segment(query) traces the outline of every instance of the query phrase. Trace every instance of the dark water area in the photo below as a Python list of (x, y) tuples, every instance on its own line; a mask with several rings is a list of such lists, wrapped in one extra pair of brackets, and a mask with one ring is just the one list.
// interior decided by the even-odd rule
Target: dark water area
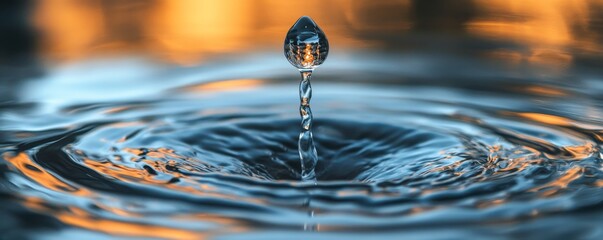
[[(556, 1), (532, 3), (521, 1), (333, 1), (314, 8), (302, 9), (300, 4), (271, 1), (212, 2), (208, 1), (101, 1), (85, 4), (59, 0), (53, 5), (37, 1), (6, 3), (11, 23), (0, 27), (14, 32), (0, 43), (0, 239), (351, 239), (380, 238), (441, 239), (603, 239), (603, 161), (601, 153), (603, 138), (603, 44), (603, 4), (599, 1)], [(312, 15), (330, 39), (329, 59), (313, 73), (313, 129), (318, 157), (316, 183), (300, 181), (301, 166), (296, 144), (299, 133), (299, 73), (289, 65), (282, 52), (282, 41), (290, 25), (301, 15)], [(288, 13), (256, 14), (263, 8), (292, 10)], [(226, 11), (230, 17), (210, 14)]]

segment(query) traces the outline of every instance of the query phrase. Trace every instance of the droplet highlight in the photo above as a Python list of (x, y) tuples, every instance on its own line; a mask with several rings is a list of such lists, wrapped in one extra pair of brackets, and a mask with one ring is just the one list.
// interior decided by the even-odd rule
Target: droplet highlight
[(329, 50), (329, 46), (328, 41), (324, 33), (310, 17), (303, 16), (290, 28), (286, 36), (284, 45), (285, 55), (288, 61), (294, 66), (299, 69), (313, 69), (322, 64), (326, 60)]

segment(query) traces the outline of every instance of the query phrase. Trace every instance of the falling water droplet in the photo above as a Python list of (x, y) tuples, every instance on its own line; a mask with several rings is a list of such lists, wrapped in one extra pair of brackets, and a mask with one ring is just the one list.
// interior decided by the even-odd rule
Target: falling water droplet
[(298, 146), (302, 171), (301, 175), (303, 181), (316, 181), (315, 168), (318, 159), (317, 152), (313, 142), (312, 130), (311, 132), (313, 118), (310, 106), (310, 102), (312, 95), (312, 90), (310, 82), (313, 69), (322, 64), (326, 58), (329, 50), (328, 42), (324, 33), (310, 17), (303, 16), (291, 27), (286, 36), (284, 46), (284, 52), (287, 60), (301, 72), (302, 78), (299, 89), (300, 97), (301, 132), (299, 137)]
[(313, 69), (322, 64), (328, 55), (329, 48), (328, 41), (324, 33), (310, 17), (303, 16), (291, 27), (286, 36), (284, 45), (285, 55), (291, 64), (301, 70), (304, 69)]

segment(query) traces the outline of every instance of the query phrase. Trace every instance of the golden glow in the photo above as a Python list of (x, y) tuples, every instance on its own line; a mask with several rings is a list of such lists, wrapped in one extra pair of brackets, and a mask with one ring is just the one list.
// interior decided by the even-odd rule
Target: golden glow
[(149, 22), (144, 27), (153, 48), (161, 50), (165, 58), (181, 63), (198, 61), (202, 53), (208, 54), (242, 49), (253, 46), (246, 45), (253, 42), (254, 24), (254, 3), (250, 1), (227, 0), (215, 1), (191, 0), (164, 0), (159, 2), (152, 8)]
[(522, 158), (508, 159), (507, 162), (507, 166), (504, 168), (500, 168), (497, 172), (496, 174), (501, 174), (501, 173), (510, 171), (513, 172), (520, 172), (524, 170), (529, 166), (541, 164), (543, 161), (540, 159), (528, 159), (525, 157), (520, 157)]
[[(592, 17), (589, 11), (589, 4), (602, 4), (594, 1), (584, 0), (575, 0), (571, 1), (561, 0), (534, 1), (514, 0), (475, 0), (478, 16), (466, 24), (466, 28), (469, 33), (482, 37), (515, 42), (529, 47), (529, 51), (508, 51), (497, 50), (492, 53), (492, 57), (509, 59), (516, 63), (521, 63), (525, 62), (555, 66), (559, 68), (564, 68), (573, 62), (573, 56), (566, 51), (571, 47), (590, 52), (599, 53), (603, 51), (597, 41), (594, 33), (587, 30)], [(576, 34), (577, 30), (582, 34)]]
[[(408, 18), (411, 14), (412, 4), (412, 0), (399, 0), (377, 1), (340, 1), (337, 4), (338, 9), (342, 9), (347, 23), (354, 23), (350, 26), (355, 30), (353, 31), (372, 32), (377, 31), (402, 32), (410, 30), (413, 25)], [(385, 18), (390, 20), (385, 22), (376, 20), (381, 18)], [(374, 10), (379, 16), (369, 13)]]
[[(106, 1), (55, 0), (51, 1), (37, 1), (32, 16), (32, 21), (41, 38), (42, 51), (45, 55), (57, 59), (75, 59), (99, 54), (133, 52), (147, 54), (180, 64), (191, 64), (218, 54), (257, 51), (262, 48), (280, 50), (284, 33), (299, 16), (310, 15), (322, 25), (334, 47), (349, 48), (378, 47), (403, 36), (416, 25), (412, 20), (414, 0), (368, 1), (340, 0), (326, 1), (315, 0), (297, 1), (264, 0), (260, 1), (214, 0), (161, 0), (136, 2), (126, 1)], [(603, 7), (603, 1), (581, 0), (558, 0), (536, 1), (510, 0), (473, 0), (474, 10), (470, 19), (461, 23), (468, 34), (482, 38), (488, 38), (527, 46), (529, 50), (493, 50), (484, 54), (489, 57), (506, 60), (513, 64), (532, 63), (550, 65), (563, 69), (574, 61), (572, 48), (584, 53), (603, 53), (599, 34), (590, 28), (595, 17), (590, 9), (596, 7)], [(387, 35), (392, 39), (376, 39), (374, 34)]]
[(52, 1), (36, 1), (36, 7), (34, 8), (33, 23), (38, 30), (42, 39), (43, 49), (54, 57), (59, 58), (76, 58), (83, 57), (97, 40), (103, 37), (106, 20), (104, 16), (99, 2), (95, 1), (57, 0)]
[[(64, 223), (72, 226), (113, 235), (137, 237), (172, 239), (203, 239), (207, 237), (207, 234), (180, 229), (157, 226), (153, 226), (130, 222), (124, 222), (108, 219), (100, 219), (92, 216), (82, 209), (75, 207), (71, 207), (66, 211), (46, 206), (45, 201), (36, 197), (24, 197), (24, 205), (33, 210), (49, 213)], [(126, 211), (105, 206), (98, 205), (103, 209), (122, 216), (133, 217), (138, 217), (137, 215)]]
[(264, 84), (264, 81), (259, 79), (234, 79), (232, 80), (224, 80), (215, 82), (203, 83), (195, 85), (190, 86), (183, 88), (183, 91), (188, 92), (205, 92), (209, 91), (213, 92), (218, 91), (235, 91), (248, 90), (256, 88)]
[(102, 232), (113, 235), (153, 238), (174, 239), (207, 239), (206, 235), (201, 233), (180, 229), (170, 228), (158, 226), (145, 225), (136, 223), (122, 222), (113, 220), (92, 218), (87, 216), (83, 216), (66, 214), (58, 214), (57, 218), (66, 224), (77, 227), (84, 228), (89, 230)]
[[(111, 219), (101, 218), (92, 215), (83, 209), (73, 206), (71, 206), (66, 209), (49, 207), (46, 201), (37, 197), (31, 196), (25, 196), (23, 199), (23, 204), (30, 209), (39, 212), (43, 212), (51, 215), (66, 224), (71, 226), (104, 233), (117, 236), (122, 236), (142, 238), (181, 239), (205, 239), (211, 236), (211, 234), (197, 231), (182, 229), (153, 225), (148, 225), (140, 223), (122, 221)], [(207, 223), (215, 224), (221, 228), (227, 229), (231, 232), (241, 232), (246, 230), (238, 221), (217, 215), (209, 214), (196, 214), (177, 214), (173, 216), (167, 216), (175, 221), (197, 221)], [(137, 219), (143, 217), (139, 214), (97, 203), (96, 206), (104, 210), (120, 216)]]
[(569, 146), (563, 147), (564, 150), (570, 154), (573, 158), (574, 159), (585, 159), (592, 155), (594, 151), (594, 149), (592, 145), (588, 144), (587, 145), (579, 146)]
[(533, 121), (541, 123), (563, 127), (578, 128), (587, 129), (593, 132), (593, 136), (600, 137), (594, 132), (601, 128), (600, 126), (581, 122), (574, 121), (574, 120), (558, 116), (540, 113), (530, 113), (528, 112), (524, 113), (508, 112), (504, 112), (501, 114), (512, 116), (516, 116)]
[[(213, 188), (207, 185), (194, 182), (190, 182), (179, 173), (175, 172), (169, 172), (175, 177), (179, 177), (183, 181), (187, 183), (182, 185), (178, 184), (166, 184), (166, 180), (158, 180), (154, 178), (155, 177), (144, 170), (129, 167), (121, 165), (117, 165), (110, 162), (99, 162), (88, 159), (83, 159), (87, 167), (104, 175), (118, 180), (124, 182), (128, 182), (143, 183), (149, 185), (154, 185), (178, 191), (197, 195), (227, 199), (232, 199), (232, 197), (227, 195), (216, 193)], [(151, 166), (158, 165), (160, 166), (155, 170), (160, 170), (165, 168), (165, 162), (159, 162), (148, 160), (144, 162)], [(155, 156), (159, 156), (160, 153), (156, 153)]]
[(324, 26), (330, 41), (341, 47), (354, 47), (376, 45), (376, 41), (371, 42), (353, 37), (357, 30), (377, 27), (382, 30), (399, 31), (408, 29), (408, 18), (394, 14), (400, 11), (390, 11), (395, 19), (385, 24), (373, 23), (370, 16), (364, 11), (368, 7), (395, 7), (404, 12), (408, 11), (409, 0), (390, 2), (386, 4), (346, 0), (322, 1), (318, 0), (292, 1), (186, 0), (162, 0), (138, 2), (124, 1), (105, 1), (53, 0), (55, 1), (37, 1), (32, 16), (36, 32), (41, 33), (41, 49), (45, 56), (60, 60), (77, 59), (102, 54), (129, 53), (140, 53), (176, 63), (186, 65), (196, 63), (214, 55), (228, 53), (240, 54), (264, 48), (278, 50), (283, 50), (272, 46), (282, 47), (283, 35), (294, 21), (302, 15), (310, 15)]
[(570, 126), (572, 122), (571, 120), (562, 117), (551, 115), (539, 113), (517, 113), (518, 116), (534, 121), (551, 125), (562, 126)]
[(554, 97), (566, 96), (568, 93), (564, 90), (560, 88), (550, 87), (552, 86), (536, 85), (532, 85), (530, 86), (525, 86), (520, 89), (519, 90), (538, 95)]
[[(578, 124), (572, 120), (563, 117), (552, 115), (540, 113), (514, 113), (508, 112), (507, 115), (511, 115), (516, 116), (533, 121), (540, 123), (556, 126), (572, 129), (571, 128), (575, 127), (597, 127), (584, 124)], [(566, 155), (562, 156), (555, 155), (551, 155), (547, 153), (542, 153), (551, 158), (561, 158), (565, 160), (579, 160), (584, 159), (590, 156), (594, 153), (594, 146), (590, 143), (585, 143), (584, 145), (570, 146), (566, 146), (562, 147)], [(541, 139), (531, 138), (531, 141), (535, 141), (544, 142)], [(523, 138), (528, 138), (528, 136), (523, 136)]]
[(529, 191), (535, 192), (539, 191), (544, 190), (541, 194), (544, 198), (556, 194), (559, 190), (567, 188), (570, 183), (575, 180), (579, 178), (583, 172), (583, 168), (578, 166), (574, 166), (566, 171), (563, 175), (559, 177), (554, 181), (545, 185), (537, 187)]
[[(566, 1), (566, 0), (531, 1), (515, 0), (476, 0), (475, 2), (481, 16), (475, 20), (467, 24), (468, 30), (476, 34), (480, 35), (525, 42), (542, 46), (567, 44), (576, 40), (571, 31), (571, 25), (578, 25), (585, 26), (588, 24), (589, 16), (587, 1), (583, 0)], [(505, 16), (516, 16), (516, 18), (507, 18), (510, 20), (503, 21), (485, 16), (498, 16), (494, 13), (508, 14)]]
[(573, 181), (579, 178), (581, 173), (582, 173), (582, 168), (577, 166), (573, 166), (575, 167), (571, 168), (565, 172), (562, 176), (550, 184), (548, 185), (551, 186), (555, 186), (561, 188), (567, 188), (567, 185)]
[[(164, 178), (156, 180), (155, 175), (149, 174), (146, 170), (120, 165), (107, 161), (97, 161), (89, 159), (83, 159), (83, 163), (90, 169), (102, 174), (105, 176), (116, 179), (123, 182), (131, 182), (157, 186), (181, 192), (207, 197), (211, 197), (225, 199), (235, 199), (233, 196), (220, 193), (210, 185), (204, 184), (190, 179), (177, 172), (170, 171), (166, 171), (166, 166), (175, 163), (172, 161), (165, 161), (165, 159), (185, 159), (185, 157), (177, 155), (172, 149), (159, 148), (157, 149), (150, 149), (146, 155), (147, 159), (142, 161), (147, 165), (152, 167), (156, 171), (171, 175), (180, 179), (180, 183), (168, 184)], [(242, 198), (240, 197), (235, 200), (241, 201), (242, 200), (249, 202), (262, 203), (260, 200), (252, 198)], [(141, 153), (139, 149), (124, 149), (124, 151), (137, 155)], [(192, 166), (187, 164), (181, 164), (181, 168), (193, 171)], [(156, 161), (152, 159), (164, 159), (160, 161)]]
[(307, 67), (311, 67), (314, 63), (314, 57), (312, 53), (312, 45), (307, 43), (303, 51), (304, 52), (303, 57), (302, 66)]

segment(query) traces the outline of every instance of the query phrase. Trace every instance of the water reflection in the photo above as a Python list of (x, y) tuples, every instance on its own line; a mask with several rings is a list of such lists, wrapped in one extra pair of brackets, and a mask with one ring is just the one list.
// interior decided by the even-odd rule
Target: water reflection
[[(602, 1), (402, 0), (382, 1), (338, 0), (279, 1), (113, 0), (34, 0), (11, 3), (14, 15), (0, 15), (1, 19), (15, 24), (0, 25), (8, 34), (0, 39), (0, 214), (0, 228), (8, 238), (60, 237), (62, 233), (74, 237), (210, 238), (233, 232), (249, 238), (289, 236), (315, 237), (311, 230), (331, 233), (321, 236), (358, 237), (364, 231), (374, 236), (420, 238), (484, 238), (484, 234), (525, 238), (600, 237), (602, 186), (602, 110), (603, 8)], [(300, 15), (311, 15), (328, 32), (332, 50), (315, 88), (316, 140), (320, 155), (317, 186), (299, 183), (299, 161), (295, 141), (298, 131), (296, 75), (282, 58), (282, 40), (287, 29)], [(566, 229), (555, 228), (561, 223), (571, 226)]]

